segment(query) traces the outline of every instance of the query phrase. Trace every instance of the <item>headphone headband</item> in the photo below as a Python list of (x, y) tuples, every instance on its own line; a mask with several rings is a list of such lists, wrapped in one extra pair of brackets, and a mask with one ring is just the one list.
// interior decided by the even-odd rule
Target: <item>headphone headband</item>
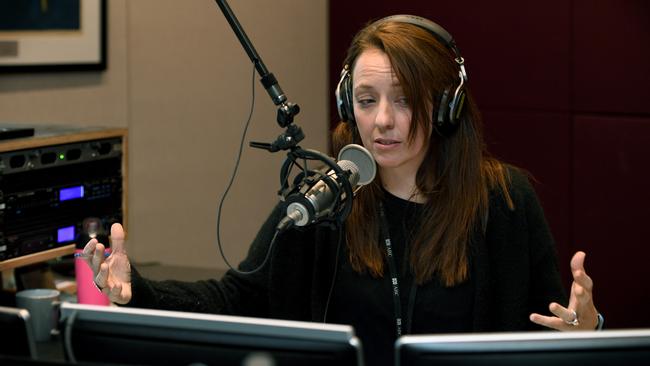
[(461, 55), (456, 43), (451, 34), (438, 24), (428, 19), (414, 15), (404, 14), (398, 14), (385, 17), (373, 22), (371, 26), (377, 26), (386, 22), (396, 22), (410, 24), (417, 26), (428, 31), (439, 41), (454, 53), (456, 62), (461, 70), (464, 81), (468, 80), (464, 65), (464, 59)]
[(455, 47), (455, 42), (451, 34), (438, 24), (425, 18), (413, 15), (403, 14), (393, 15), (382, 18), (374, 22), (372, 25), (376, 26), (383, 23), (392, 21), (393, 22), (412, 24), (429, 31), (441, 42), (450, 48)]

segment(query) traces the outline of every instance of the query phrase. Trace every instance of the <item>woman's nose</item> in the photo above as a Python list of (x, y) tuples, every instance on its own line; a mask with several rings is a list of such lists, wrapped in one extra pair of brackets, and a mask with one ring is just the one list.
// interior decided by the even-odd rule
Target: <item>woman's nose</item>
[(378, 106), (378, 110), (375, 119), (375, 125), (382, 129), (391, 129), (394, 125), (394, 110), (392, 104), (386, 101), (380, 101)]

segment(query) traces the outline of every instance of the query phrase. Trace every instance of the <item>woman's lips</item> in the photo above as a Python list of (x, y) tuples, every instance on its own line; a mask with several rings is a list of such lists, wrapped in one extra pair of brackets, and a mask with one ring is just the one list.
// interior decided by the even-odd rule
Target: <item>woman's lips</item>
[(374, 140), (375, 148), (380, 149), (389, 149), (394, 148), (400, 144), (400, 141), (391, 139), (380, 138)]

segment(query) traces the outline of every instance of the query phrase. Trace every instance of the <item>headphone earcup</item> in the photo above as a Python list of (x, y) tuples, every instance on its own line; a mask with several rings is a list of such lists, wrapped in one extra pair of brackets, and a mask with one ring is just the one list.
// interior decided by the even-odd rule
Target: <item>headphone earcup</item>
[(464, 107), (465, 102), (466, 94), (462, 86), (460, 86), (456, 91), (454, 98), (450, 104), (449, 115), (449, 120), (452, 125), (454, 129), (458, 127), (460, 123), (460, 121)]
[(464, 107), (466, 95), (462, 81), (456, 89), (452, 98), (450, 101), (450, 89), (445, 89), (441, 95), (438, 108), (437, 113), (434, 117), (437, 132), (442, 136), (451, 136), (459, 126)]
[(343, 122), (354, 124), (355, 122), (352, 95), (352, 90), (350, 73), (347, 64), (341, 73), (341, 77), (336, 90), (336, 100), (338, 113), (340, 118)]
[(434, 111), (433, 120), (435, 124), (435, 128), (437, 133), (442, 136), (448, 136), (449, 124), (449, 89), (445, 89), (441, 95), (439, 101), (437, 111)]

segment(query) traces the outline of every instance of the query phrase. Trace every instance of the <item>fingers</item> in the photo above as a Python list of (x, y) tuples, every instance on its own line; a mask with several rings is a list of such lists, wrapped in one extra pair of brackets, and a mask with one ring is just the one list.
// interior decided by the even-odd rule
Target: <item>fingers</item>
[(549, 305), (549, 310), (557, 317), (563, 322), (568, 323), (575, 321), (577, 316), (575, 311), (570, 309), (571, 308), (566, 308), (557, 303), (554, 302)]
[(95, 251), (95, 248), (98, 242), (97, 240), (93, 238), (93, 239), (89, 240), (88, 242), (83, 249), (81, 257), (93, 270), (95, 272), (94, 268), (92, 265), (92, 260), (91, 260)]
[(573, 272), (577, 270), (581, 270), (584, 271), (584, 262), (586, 255), (583, 251), (579, 251), (575, 253), (570, 262), (570, 266), (572, 271)]
[(556, 317), (546, 316), (540, 315), (542, 314), (532, 313), (529, 318), (532, 322), (545, 327), (554, 329), (559, 330), (565, 330), (566, 324), (560, 319)]
[(573, 257), (570, 264), (573, 280), (568, 307), (564, 307), (557, 303), (551, 303), (548, 308), (554, 316), (544, 316), (534, 313), (529, 316), (530, 320), (537, 324), (558, 330), (593, 330), (596, 326), (598, 313), (593, 303), (592, 295), (593, 285), (593, 280), (585, 273), (584, 264), (586, 254), (579, 250)]
[(593, 281), (586, 273), (584, 266), (584, 262), (586, 255), (584, 252), (578, 251), (573, 257), (571, 261), (571, 269), (573, 278), (573, 282), (571, 288), (570, 300), (569, 307), (583, 313), (590, 313), (584, 309), (587, 309), (593, 308), (592, 296), (593, 286)]
[(100, 267), (99, 271), (95, 277), (94, 281), (99, 290), (108, 297), (111, 302), (119, 302), (121, 290), (121, 283), (111, 280), (111, 276), (109, 274), (109, 267), (107, 263), (103, 263)]
[(108, 277), (109, 267), (107, 263), (102, 263), (99, 268), (99, 270), (96, 275), (94, 280), (96, 285), (104, 292), (107, 290), (108, 286)]
[(100, 243), (95, 239), (91, 239), (84, 248), (80, 257), (87, 263), (95, 275), (96, 275), (101, 265), (104, 261), (104, 249), (105, 251), (104, 245)]
[(598, 321), (598, 313), (593, 302), (593, 289), (594, 283), (590, 276), (588, 276), (584, 268), (584, 264), (586, 253), (579, 251), (573, 257), (571, 261), (571, 269), (573, 278), (573, 282), (571, 287), (571, 291), (569, 307), (576, 310), (579, 314), (580, 326), (582, 328), (591, 330), (595, 328)]
[(99, 268), (100, 265), (104, 262), (105, 256), (105, 248), (103, 244), (101, 243), (97, 243), (95, 247), (95, 250), (91, 259), (92, 262), (96, 267), (93, 268)]
[(130, 301), (132, 296), (131, 287), (130, 283), (120, 282), (122, 281), (117, 280), (112, 276), (106, 276), (104, 271), (100, 271), (101, 277), (98, 278), (97, 281), (102, 281), (106, 277), (106, 285), (102, 286), (97, 282), (97, 285), (101, 288), (101, 292), (107, 295), (111, 302), (119, 304), (125, 304)]
[(581, 330), (576, 326), (580, 323), (571, 324), (576, 321), (578, 316), (576, 312), (559, 304), (554, 302), (549, 305), (549, 309), (554, 316), (544, 316), (540, 314), (534, 313), (529, 316), (530, 320), (535, 323), (546, 327), (562, 331), (575, 330)]
[(123, 228), (121, 224), (116, 223), (111, 226), (111, 237), (110, 235), (111, 243), (111, 247), (113, 252), (126, 252), (125, 245), (124, 246), (125, 238), (125, 233)]
[(578, 251), (573, 257), (571, 261), (571, 270), (574, 282), (583, 288), (578, 291), (591, 293), (593, 286), (593, 282), (591, 278), (586, 274), (584, 267), (584, 262), (586, 255), (583, 251)]
[(121, 304), (125, 304), (129, 302), (131, 298), (131, 288), (129, 276), (129, 264), (124, 245), (125, 235), (123, 228), (120, 224), (113, 224), (111, 228), (111, 241), (113, 254), (106, 260), (105, 253), (105, 246), (94, 239), (90, 240), (86, 245), (81, 256), (90, 266), (94, 274), (94, 282), (101, 292), (107, 295), (112, 302)]
[(592, 293), (591, 289), (581, 285), (574, 281), (571, 288), (571, 291), (569, 307), (573, 309), (580, 309), (584, 306), (589, 304), (592, 300)]
[(112, 299), (113, 298), (119, 298), (121, 294), (122, 290), (122, 285), (119, 281), (115, 283), (111, 285), (113, 286), (109, 286), (109, 293)]
[(109, 296), (112, 302), (120, 304), (125, 304), (129, 302), (131, 298), (131, 293), (130, 288), (131, 288), (129, 284), (124, 284), (121, 282), (117, 282), (112, 286), (110, 286), (109, 292)]

